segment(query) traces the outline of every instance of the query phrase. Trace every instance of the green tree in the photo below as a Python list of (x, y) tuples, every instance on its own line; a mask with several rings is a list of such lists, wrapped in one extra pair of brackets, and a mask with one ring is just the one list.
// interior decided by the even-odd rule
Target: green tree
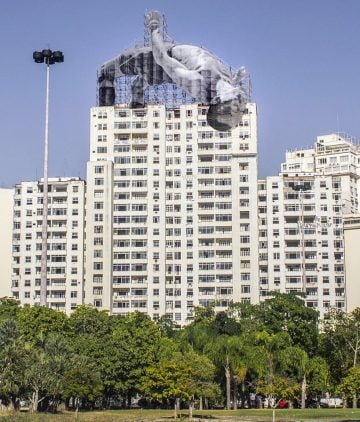
[(360, 395), (360, 365), (356, 365), (350, 369), (347, 376), (343, 378), (343, 379), (337, 390), (344, 398), (348, 399), (357, 400)]
[[(267, 396), (270, 402), (276, 399), (285, 398), (285, 395), (293, 400), (292, 393), (297, 390), (294, 386), (295, 384), (299, 386), (292, 373), (287, 372), (288, 366), (288, 349), (292, 347), (289, 335), (285, 332), (276, 333), (276, 334), (263, 331), (254, 333), (248, 337), (248, 344), (252, 352), (248, 354), (248, 364), (255, 378), (256, 390), (264, 395), (266, 390), (268, 392)], [(283, 395), (278, 396), (278, 386), (284, 386), (285, 389)]]
[(218, 368), (223, 368), (225, 378), (226, 400), (226, 405), (227, 409), (231, 409), (231, 377), (232, 375), (243, 361), (244, 353), (244, 343), (240, 336), (231, 336), (224, 335), (213, 338), (211, 342), (208, 343), (204, 351)]
[(315, 356), (311, 358), (310, 364), (310, 368), (308, 384), (308, 388), (307, 389), (308, 393), (320, 397), (327, 391), (329, 390), (330, 380), (330, 374), (329, 367), (325, 359), (319, 356)]
[(195, 307), (194, 312), (194, 323), (197, 323), (207, 321), (211, 321), (213, 320), (215, 315), (215, 311), (214, 309), (215, 305), (211, 305), (206, 307), (198, 306), (200, 307)]
[(179, 325), (166, 315), (162, 315), (161, 317), (156, 320), (156, 324), (159, 328), (162, 335), (163, 336), (170, 338), (174, 338), (177, 334), (180, 328)]
[(11, 320), (15, 321), (17, 318), (18, 313), (21, 308), (20, 307), (20, 301), (7, 297), (3, 297), (1, 298), (0, 299), (0, 320)]
[(93, 405), (96, 399), (102, 396), (103, 392), (103, 384), (101, 378), (100, 373), (87, 365), (82, 366), (76, 366), (72, 367), (64, 373), (64, 386), (62, 395), (64, 399), (69, 400), (67, 399), (73, 398), (76, 410), (77, 412), (80, 405), (82, 405), (84, 401), (89, 402)]
[[(328, 361), (333, 377), (334, 384), (338, 384), (347, 375), (350, 368), (357, 366), (359, 362), (360, 346), (360, 308), (356, 308), (355, 310), (348, 314), (336, 309), (332, 309), (328, 314), (323, 324), (323, 333), (321, 337), (321, 347), (324, 358)], [(353, 407), (357, 407), (357, 400), (354, 396), (353, 401)]]
[(328, 386), (328, 368), (326, 363), (322, 358), (317, 356), (311, 358), (305, 351), (298, 347), (288, 347), (281, 352), (282, 367), (287, 374), (299, 382), (301, 393), (301, 408), (305, 408), (305, 403), (308, 391), (317, 393), (325, 391)]
[(139, 390), (139, 380), (143, 375), (147, 366), (148, 366), (157, 360), (158, 345), (161, 338), (161, 333), (159, 327), (147, 315), (138, 312), (129, 314), (125, 317), (118, 318), (111, 333), (105, 341), (101, 339), (104, 348), (98, 361), (104, 378), (104, 384), (109, 394), (120, 394), (127, 399), (129, 405), (132, 398)]
[(103, 310), (101, 311), (89, 305), (83, 305), (76, 308), (71, 314), (68, 320), (68, 332), (71, 337), (75, 337), (81, 335), (88, 335), (103, 336), (110, 333), (112, 329), (112, 322), (116, 317), (113, 318), (108, 315), (107, 311)]
[(210, 361), (204, 356), (199, 355), (192, 351), (183, 353), (175, 352), (172, 358), (163, 360), (147, 367), (142, 378), (142, 391), (148, 399), (161, 403), (165, 403), (169, 404), (172, 400), (174, 404), (175, 418), (177, 413), (177, 401), (188, 402), (191, 416), (193, 399), (196, 396), (200, 398), (204, 396), (211, 397), (217, 394), (217, 388), (213, 382), (214, 372), (214, 367)]
[[(203, 398), (208, 399), (216, 399), (220, 394), (220, 390), (218, 385), (214, 383), (215, 367), (209, 358), (204, 355), (198, 354), (191, 350), (182, 354), (182, 359), (189, 364), (190, 388), (193, 398), (195, 397), (199, 399), (202, 404)], [(189, 402), (190, 417), (192, 417), (192, 407), (193, 401)]]
[(300, 392), (300, 388), (298, 383), (293, 378), (289, 378), (276, 375), (269, 380), (266, 380), (262, 378), (259, 379), (257, 385), (256, 390), (257, 394), (261, 394), (267, 397), (270, 403), (272, 403), (275, 408), (277, 403), (281, 399), (293, 401)]
[(39, 411), (39, 405), (43, 403), (46, 399), (50, 399), (54, 402), (58, 401), (64, 387), (64, 374), (70, 359), (69, 353), (65, 343), (60, 335), (56, 334), (50, 334), (46, 336), (40, 332), (33, 343), (29, 343), (25, 346), (27, 353), (27, 361), (24, 370), (25, 381), (29, 392), (29, 399), (31, 403), (31, 408), (33, 412)]
[(282, 332), (274, 334), (263, 331), (253, 333), (253, 335), (248, 337), (248, 345), (252, 348), (252, 352), (249, 356), (249, 364), (252, 369), (257, 375), (257, 376), (265, 381), (267, 380), (270, 384), (273, 378), (283, 372), (284, 364), (284, 351), (291, 343), (289, 336), (286, 332)]
[[(116, 345), (113, 344), (112, 337), (112, 332), (122, 318), (109, 316), (106, 311), (101, 311), (88, 305), (77, 307), (68, 319), (68, 329), (67, 338), (68, 346), (73, 356), (81, 359), (85, 358), (83, 365), (87, 366), (87, 361), (92, 362), (97, 370), (100, 374), (104, 385), (104, 390), (103, 405), (106, 406), (109, 402), (110, 398), (116, 393), (114, 386), (118, 377), (115, 366), (121, 362), (121, 358), (112, 365), (112, 362), (117, 354)], [(77, 367), (75, 363), (72, 368)]]
[(26, 340), (32, 342), (40, 333), (46, 336), (51, 333), (56, 333), (60, 335), (67, 331), (67, 315), (63, 312), (41, 306), (31, 306), (25, 305), (18, 313), (18, 321), (20, 330)]
[(23, 393), (25, 388), (24, 371), (27, 362), (23, 339), (21, 337), (17, 326), (13, 320), (4, 320), (0, 322), (0, 394), (3, 404), (7, 405), (9, 409), (13, 409), (17, 398)]
[(267, 332), (274, 333), (278, 333), (285, 332), (290, 336), (291, 342), (294, 346), (298, 346), (304, 349), (309, 355), (313, 355), (317, 351), (318, 341), (318, 313), (316, 310), (306, 307), (302, 298), (294, 294), (273, 293), (273, 297), (264, 301), (259, 305), (257, 315), (259, 323), (263, 324)]
[(226, 312), (229, 318), (237, 322), (239, 333), (243, 334), (250, 333), (257, 331), (261, 331), (265, 330), (265, 327), (261, 317), (260, 319), (260, 306), (262, 305), (247, 303), (241, 303), (237, 302), (230, 305)]

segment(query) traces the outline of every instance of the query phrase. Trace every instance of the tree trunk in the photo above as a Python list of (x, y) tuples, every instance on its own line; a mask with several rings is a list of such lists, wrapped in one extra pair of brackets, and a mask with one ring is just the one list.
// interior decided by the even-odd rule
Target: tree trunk
[[(357, 333), (357, 340), (355, 348), (353, 364), (353, 366), (354, 368), (357, 364), (357, 359), (359, 347), (358, 332)], [(352, 404), (352, 408), (355, 409), (357, 408), (357, 394), (354, 394)]]
[(14, 400), (11, 398), (10, 397), (8, 405), (6, 407), (8, 411), (13, 411), (15, 407), (14, 404)]
[(231, 410), (231, 380), (230, 367), (228, 361), (228, 357), (225, 365), (225, 369), (226, 387), (226, 406), (227, 410)]
[(233, 409), (236, 410), (237, 410), (238, 396), (238, 380), (237, 376), (234, 376), (234, 389), (233, 396), (234, 394), (233, 403)]
[(31, 402), (31, 411), (33, 412), (37, 412), (38, 408), (39, 396), (39, 390), (37, 389), (36, 388), (33, 392)]
[(189, 420), (191, 421), (193, 417), (193, 400), (190, 400), (189, 403)]
[(301, 409), (305, 409), (305, 405), (307, 385), (306, 375), (304, 374), (301, 386)]
[(174, 418), (176, 421), (177, 417), (177, 399), (175, 399), (174, 402)]
[(357, 394), (355, 394), (353, 395), (352, 408), (355, 409), (357, 408)]
[(241, 384), (241, 408), (245, 408), (245, 381), (243, 380)]
[(201, 410), (202, 412), (203, 408), (203, 398), (204, 397), (200, 396), (199, 401), (199, 410)]
[(78, 415), (79, 405), (80, 401), (78, 397), (76, 397), (75, 400), (75, 407), (76, 405), (75, 412), (75, 419), (79, 418), (78, 417)]

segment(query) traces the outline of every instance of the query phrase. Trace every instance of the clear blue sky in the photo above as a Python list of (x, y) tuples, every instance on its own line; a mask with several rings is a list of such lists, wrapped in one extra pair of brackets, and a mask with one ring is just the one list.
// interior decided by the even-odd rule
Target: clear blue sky
[(45, 66), (32, 63), (32, 52), (48, 47), (62, 50), (65, 55), (65, 63), (53, 66), (51, 76), (50, 111), (50, 176), (84, 176), (89, 153), (89, 110), (96, 102), (96, 70), (104, 62), (141, 39), (143, 35), (143, 15), (146, 10), (156, 9), (166, 13), (169, 35), (179, 43), (203, 45), (234, 67), (244, 65), (252, 75), (253, 98), (258, 104), (259, 138), (259, 173), (261, 177), (277, 174), (286, 150), (311, 145), (317, 135), (330, 133), (339, 129), (360, 138), (360, 0), (170, 0), (164, 1), (124, 0), (2, 0), (1, 4), (0, 25), (1, 63), (0, 92), (1, 145), (0, 164), (0, 187), (11, 187), (22, 180), (34, 180), (42, 176), (45, 94)]

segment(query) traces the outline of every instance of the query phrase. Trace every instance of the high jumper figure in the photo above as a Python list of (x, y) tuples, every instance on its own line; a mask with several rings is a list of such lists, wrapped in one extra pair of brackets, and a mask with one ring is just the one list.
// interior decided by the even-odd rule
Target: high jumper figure
[(207, 116), (208, 124), (215, 129), (221, 131), (226, 131), (238, 125), (241, 119), (248, 98), (242, 83), (245, 76), (245, 69), (241, 68), (233, 74), (215, 55), (203, 48), (190, 45), (180, 45), (165, 41), (161, 31), (161, 14), (155, 10), (147, 13), (145, 23), (151, 35), (151, 46), (129, 49), (103, 65), (100, 72), (99, 83), (99, 91), (100, 105), (113, 105), (115, 97), (113, 86), (114, 78), (124, 75), (137, 75), (131, 87), (131, 108), (144, 107), (144, 91), (150, 85), (166, 83), (175, 83), (198, 102), (209, 105)]

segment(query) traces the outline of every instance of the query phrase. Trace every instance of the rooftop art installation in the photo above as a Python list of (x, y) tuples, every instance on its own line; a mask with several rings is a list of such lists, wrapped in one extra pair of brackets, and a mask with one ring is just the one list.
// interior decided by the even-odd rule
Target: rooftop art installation
[(208, 124), (216, 130), (225, 131), (235, 127), (240, 121), (247, 102), (249, 101), (249, 94), (246, 88), (246, 73), (243, 67), (234, 72), (212, 53), (202, 47), (191, 45), (176, 44), (167, 36), (165, 19), (158, 11), (150, 11), (145, 16), (145, 28), (144, 45), (128, 49), (102, 65), (98, 75), (98, 106), (111, 106), (115, 104), (126, 104), (131, 108), (143, 108), (145, 104), (156, 103), (162, 103), (171, 108), (177, 107), (181, 104), (195, 102), (209, 106), (207, 114)]

